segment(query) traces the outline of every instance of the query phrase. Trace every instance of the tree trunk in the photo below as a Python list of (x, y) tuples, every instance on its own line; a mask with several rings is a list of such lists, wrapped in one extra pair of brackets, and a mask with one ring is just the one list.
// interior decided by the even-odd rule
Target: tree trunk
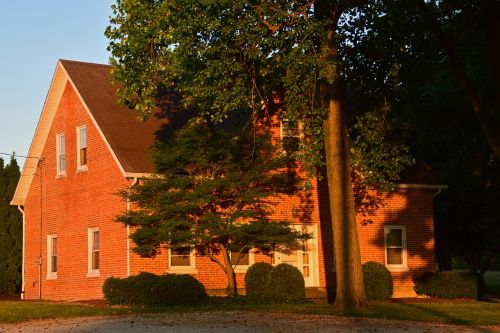
[[(344, 113), (341, 107), (341, 85), (338, 65), (328, 78), (323, 78), (320, 89), (323, 102), (328, 108), (328, 118), (324, 120), (326, 168), (334, 243), (334, 252), (336, 263), (336, 289), (335, 308), (358, 308), (366, 306), (363, 278), (352, 185), (351, 180), (351, 172), (348, 155), (348, 138), (346, 121)], [(338, 52), (335, 38), (337, 21), (341, 13), (340, 8), (327, 1), (319, 1), (316, 8), (320, 19), (329, 18), (331, 23), (328, 28), (327, 39), (321, 50), (321, 59), (323, 65), (335, 63), (338, 56)]]
[(232, 265), (230, 257), (229, 252), (224, 246), (221, 246), (221, 253), (223, 257), (224, 264), (224, 268), (223, 268), (226, 274), (228, 282), (227, 291), (227, 296), (234, 297), (238, 295), (236, 276)]
[(486, 287), (484, 276), (484, 272), (483, 270), (479, 270), (476, 272), (477, 292), (477, 299), (479, 300), (483, 300), (485, 299)]

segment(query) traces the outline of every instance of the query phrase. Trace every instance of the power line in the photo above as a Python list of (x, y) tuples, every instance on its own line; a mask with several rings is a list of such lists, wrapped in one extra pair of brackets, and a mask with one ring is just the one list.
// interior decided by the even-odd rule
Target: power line
[(41, 159), (40, 157), (30, 156), (23, 155), (19, 155), (14, 153), (6, 153), (0, 152), (0, 155), (3, 155), (13, 157), (17, 157), (29, 159), (30, 158), (37, 159)]

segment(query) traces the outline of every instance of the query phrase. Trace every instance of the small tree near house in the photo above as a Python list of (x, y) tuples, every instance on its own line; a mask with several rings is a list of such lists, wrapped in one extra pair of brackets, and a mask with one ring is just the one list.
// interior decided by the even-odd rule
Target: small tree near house
[(166, 243), (170, 248), (193, 247), (198, 255), (207, 256), (227, 274), (229, 296), (237, 294), (236, 278), (234, 269), (240, 258), (250, 250), (266, 253), (278, 249), (282, 250), (293, 247), (298, 241), (307, 239), (310, 235), (294, 230), (287, 221), (273, 221), (268, 218), (272, 205), (266, 198), (290, 188), (289, 175), (285, 170), (286, 155), (276, 150), (268, 136), (255, 135), (252, 131), (239, 131), (235, 134), (210, 125), (201, 118), (195, 118), (169, 138), (158, 144), (153, 151), (153, 158), (158, 168), (159, 176), (155, 178), (145, 179), (136, 185), (123, 191), (122, 195), (137, 204), (137, 209), (123, 214), (116, 220), (137, 228), (131, 236), (136, 245), (134, 251), (144, 257), (155, 257)]

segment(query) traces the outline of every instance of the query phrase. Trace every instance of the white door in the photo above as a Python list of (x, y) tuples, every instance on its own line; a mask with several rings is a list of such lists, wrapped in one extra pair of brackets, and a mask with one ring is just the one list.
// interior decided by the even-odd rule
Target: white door
[(301, 272), (304, 278), (306, 287), (318, 286), (317, 285), (318, 268), (316, 264), (316, 234), (313, 226), (295, 226), (298, 229), (312, 234), (312, 238), (302, 242), (297, 250), (287, 254), (278, 252), (275, 253), (275, 264), (285, 263), (297, 267)]

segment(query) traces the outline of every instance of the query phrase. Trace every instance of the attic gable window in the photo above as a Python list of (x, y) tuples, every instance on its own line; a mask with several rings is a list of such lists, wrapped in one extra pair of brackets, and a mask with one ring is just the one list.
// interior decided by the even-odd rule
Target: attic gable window
[(81, 127), (77, 127), (77, 167), (78, 171), (86, 171), (87, 169), (87, 131), (85, 126), (79, 126)]
[(64, 133), (61, 133), (56, 135), (56, 139), (57, 169), (57, 176), (65, 176), (66, 174), (66, 155), (65, 150), (66, 152), (65, 143), (65, 137)]

